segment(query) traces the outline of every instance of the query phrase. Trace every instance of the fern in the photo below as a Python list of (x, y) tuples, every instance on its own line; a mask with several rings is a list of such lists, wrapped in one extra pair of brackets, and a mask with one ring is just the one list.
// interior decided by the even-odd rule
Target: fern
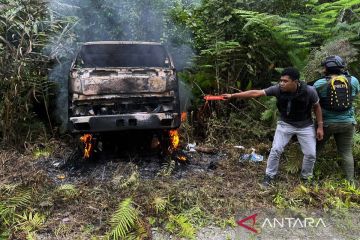
[(10, 224), (13, 220), (14, 213), (14, 209), (12, 208), (8, 208), (5, 204), (5, 203), (0, 202), (0, 216), (1, 224), (0, 226), (4, 224), (5, 225), (10, 225)]
[(15, 196), (11, 197), (6, 200), (6, 204), (8, 208), (13, 208), (15, 209), (24, 207), (28, 205), (31, 201), (31, 194), (30, 192), (25, 190), (26, 191), (21, 191)]
[(64, 184), (60, 186), (56, 189), (56, 191), (62, 198), (66, 199), (70, 199), (74, 198), (78, 195), (78, 191), (75, 187), (74, 185), (70, 184)]
[(324, 38), (332, 36), (332, 33), (338, 24), (341, 24), (344, 20), (345, 15), (346, 11), (344, 10), (349, 9), (352, 13), (351, 18), (355, 20), (349, 22), (350, 26), (354, 23), (358, 22), (359, 16), (355, 14), (359, 10), (360, 6), (358, 1), (350, 0), (339, 0), (329, 3), (319, 3), (319, 1), (315, 1), (311, 4), (309, 4), (309, 7), (312, 7), (316, 14), (312, 18), (311, 20), (305, 29), (305, 33), (310, 34), (316, 33), (317, 35)]
[(2, 184), (4, 185), (0, 185), (0, 193), (4, 194), (8, 194), (14, 191), (19, 185), (20, 184)]
[(123, 189), (131, 187), (137, 187), (139, 184), (140, 174), (136, 167), (131, 174), (129, 178), (125, 179), (124, 178), (123, 176), (116, 176), (112, 179), (112, 183), (117, 187), (121, 189)]
[(273, 203), (278, 207), (276, 208), (284, 208), (288, 207), (286, 199), (283, 195), (284, 194), (280, 191), (278, 191), (275, 195), (273, 199)]
[(208, 224), (208, 220), (210, 220), (207, 215), (200, 206), (196, 205), (195, 206), (189, 209), (184, 213), (182, 214), (188, 218), (190, 223), (195, 226), (199, 226), (202, 227), (207, 225)]
[(342, 192), (346, 194), (354, 194), (356, 196), (360, 197), (360, 188), (356, 188), (358, 187), (353, 183), (346, 180), (344, 180), (342, 184), (343, 186), (342, 185), (343, 189)]
[[(294, 51), (297, 53), (293, 56), (303, 55), (304, 60), (312, 46), (320, 41), (323, 41), (328, 38), (335, 38), (338, 36), (342, 36), (354, 42), (358, 41), (359, 29), (359, 22), (360, 18), (359, 13), (360, 5), (358, 1), (350, 0), (340, 0), (329, 3), (320, 3), (320, 1), (313, 1), (306, 5), (313, 10), (308, 14), (289, 14), (285, 17), (242, 10), (236, 10), (235, 13), (249, 21), (244, 27), (256, 24), (266, 29), (271, 29), (276, 39), (281, 43), (290, 49), (289, 53)], [(303, 67), (305, 61), (300, 62), (290, 54), (289, 55), (294, 66)]]
[(11, 192), (11, 196), (7, 194), (0, 196), (0, 230), (2, 227), (6, 227), (7, 229), (11, 229), (16, 222), (17, 215), (16, 215), (18, 211), (26, 207), (30, 204), (31, 200), (31, 192), (26, 190), (19, 189), (15, 189), (9, 188), (14, 192)]
[(23, 213), (23, 215), (17, 215), (19, 218), (18, 223), (18, 227), (22, 230), (28, 233), (38, 230), (45, 221), (45, 217), (42, 215), (38, 213), (33, 214), (32, 212), (27, 213)]
[(166, 207), (169, 203), (168, 199), (161, 197), (155, 197), (152, 203), (153, 207), (154, 206), (156, 213), (158, 213), (163, 212), (166, 208)]
[(67, 236), (66, 235), (70, 234), (70, 233), (72, 230), (73, 229), (69, 226), (70, 225), (62, 222), (60, 224), (53, 229), (53, 232), (56, 239), (63, 239)]
[(184, 215), (183, 214), (180, 214), (176, 215), (170, 215), (169, 217), (169, 221), (166, 225), (165, 228), (172, 233), (177, 233), (180, 235), (178, 236), (184, 237), (190, 239), (195, 239), (195, 235), (196, 231), (192, 224), (191, 224), (189, 219)]
[(126, 240), (142, 240), (147, 238), (148, 236), (148, 234), (145, 222), (144, 222), (139, 219), (138, 220), (136, 224), (135, 228), (136, 229), (132, 232), (128, 234), (127, 233)]
[(37, 240), (36, 235), (35, 237), (35, 233), (31, 232), (29, 232), (26, 236), (26, 240)]
[(139, 216), (138, 210), (133, 207), (133, 202), (131, 198), (127, 198), (120, 202), (118, 207), (117, 209), (111, 218), (110, 222), (112, 230), (111, 231), (108, 236), (109, 240), (110, 238), (115, 240), (120, 239), (124, 239), (130, 231), (134, 228)]
[(170, 159), (169, 160), (169, 161), (163, 164), (158, 174), (156, 175), (159, 176), (170, 176), (174, 170), (176, 166), (176, 162), (174, 160)]

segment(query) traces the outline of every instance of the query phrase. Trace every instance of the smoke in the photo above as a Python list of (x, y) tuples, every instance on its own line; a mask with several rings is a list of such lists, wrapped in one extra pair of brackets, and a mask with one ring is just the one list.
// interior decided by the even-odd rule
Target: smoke
[[(66, 131), (68, 99), (67, 92), (70, 64), (75, 55), (78, 46), (83, 42), (104, 40), (149, 41), (162, 42), (168, 49), (173, 59), (176, 68), (179, 72), (184, 68), (191, 65), (194, 54), (191, 47), (191, 36), (185, 30), (173, 23), (169, 15), (169, 11), (177, 4), (181, 4), (188, 7), (198, 3), (198, 0), (182, 0), (176, 1), (162, 0), (61, 0), (50, 0), (48, 4), (49, 11), (52, 15), (52, 19), (63, 21), (64, 28), (62, 33), (54, 37), (50, 40), (50, 44), (46, 48), (47, 53), (58, 63), (50, 72), (50, 79), (56, 82), (59, 86), (56, 115), (61, 123), (60, 130)], [(180, 83), (180, 90), (182, 110), (189, 106), (190, 100), (190, 90), (186, 87), (184, 83)]]
[(191, 89), (183, 80), (182, 82), (180, 78), (179, 84), (180, 102), (180, 108), (181, 112), (186, 112), (191, 106), (191, 102), (193, 98), (192, 91), (191, 93)]

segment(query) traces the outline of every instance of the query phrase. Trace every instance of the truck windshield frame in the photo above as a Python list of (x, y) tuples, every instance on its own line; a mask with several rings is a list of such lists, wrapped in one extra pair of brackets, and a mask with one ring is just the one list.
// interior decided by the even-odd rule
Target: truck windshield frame
[(82, 47), (77, 57), (75, 64), (75, 68), (115, 68), (124, 67), (128, 68), (143, 67), (141, 68), (147, 67), (149, 68), (154, 67), (169, 68), (170, 60), (164, 47), (160, 45), (127, 44), (107, 44), (105, 45), (86, 45)]

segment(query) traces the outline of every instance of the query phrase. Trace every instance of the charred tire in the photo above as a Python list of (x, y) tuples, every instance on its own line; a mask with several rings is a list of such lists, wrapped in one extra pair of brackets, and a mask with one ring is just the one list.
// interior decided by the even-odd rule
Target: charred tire
[(169, 133), (169, 131), (165, 130), (161, 132), (160, 137), (160, 153), (162, 156), (166, 156), (170, 154), (170, 153), (169, 149), (171, 145), (171, 141)]

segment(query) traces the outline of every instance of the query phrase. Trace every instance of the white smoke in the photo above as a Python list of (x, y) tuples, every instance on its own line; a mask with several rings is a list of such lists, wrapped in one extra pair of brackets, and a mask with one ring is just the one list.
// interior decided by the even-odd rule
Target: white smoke
[[(58, 83), (59, 88), (57, 100), (57, 107), (56, 116), (60, 119), (62, 131), (66, 129), (67, 117), (68, 98), (67, 93), (70, 64), (75, 55), (77, 47), (82, 43), (87, 41), (110, 40), (147, 41), (151, 41), (162, 42), (168, 49), (173, 58), (176, 69), (181, 70), (187, 66), (191, 65), (194, 54), (188, 40), (191, 34), (184, 34), (181, 30), (182, 37), (186, 41), (180, 41), (172, 42), (171, 34), (176, 34), (176, 27), (171, 21), (168, 14), (169, 10), (177, 4), (182, 4), (185, 6), (198, 3), (200, 0), (180, 0), (176, 1), (164, 0), (82, 0), (52, 0), (48, 2), (49, 11), (52, 15), (54, 19), (63, 19), (69, 22), (64, 28), (63, 32), (58, 36), (54, 36), (47, 48), (47, 53), (51, 55), (55, 61), (60, 63), (51, 70), (50, 79)], [(182, 103), (182, 111), (189, 106), (191, 93), (189, 89), (182, 82), (180, 85), (180, 92)]]

